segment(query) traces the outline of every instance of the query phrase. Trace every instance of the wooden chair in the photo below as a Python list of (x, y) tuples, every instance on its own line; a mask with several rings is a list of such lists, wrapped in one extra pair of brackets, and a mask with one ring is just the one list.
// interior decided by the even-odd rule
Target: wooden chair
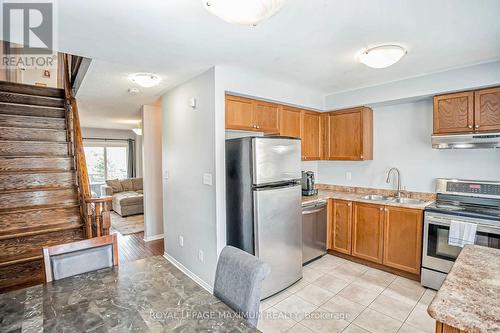
[(117, 235), (115, 234), (105, 236), (43, 248), (43, 253), (46, 282), (49, 282), (84, 273), (118, 265)]

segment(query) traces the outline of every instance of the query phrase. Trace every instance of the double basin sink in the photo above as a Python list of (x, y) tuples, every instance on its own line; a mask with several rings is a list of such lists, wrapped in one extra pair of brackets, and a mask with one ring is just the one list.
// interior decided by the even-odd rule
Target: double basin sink
[(366, 200), (384, 202), (396, 203), (407, 204), (421, 204), (425, 202), (424, 200), (411, 198), (396, 197), (392, 197), (380, 195), (366, 195), (360, 198)]

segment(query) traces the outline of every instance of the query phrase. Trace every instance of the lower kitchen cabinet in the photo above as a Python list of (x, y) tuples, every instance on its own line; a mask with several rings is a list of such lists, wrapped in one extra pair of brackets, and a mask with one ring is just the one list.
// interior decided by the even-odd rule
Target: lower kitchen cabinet
[(331, 200), (331, 238), (330, 248), (338, 252), (339, 252), (351, 255), (351, 238), (352, 216), (352, 202), (341, 200)]
[(422, 210), (416, 209), (411, 209), (399, 207), (386, 206), (384, 209), (385, 214), (384, 229), (383, 264), (390, 267), (416, 274), (419, 274), (420, 271), (422, 247), (422, 220), (423, 214)]
[(394, 206), (389, 206), (360, 202), (354, 202), (336, 199), (329, 199), (329, 212), (327, 246), (329, 250), (377, 263), (385, 266), (416, 275), (420, 275), (422, 246), (423, 210)]
[(359, 258), (382, 264), (383, 258), (383, 241), (384, 234), (383, 230), (384, 220), (384, 206), (373, 204), (355, 202), (353, 207), (352, 240), (352, 255)]

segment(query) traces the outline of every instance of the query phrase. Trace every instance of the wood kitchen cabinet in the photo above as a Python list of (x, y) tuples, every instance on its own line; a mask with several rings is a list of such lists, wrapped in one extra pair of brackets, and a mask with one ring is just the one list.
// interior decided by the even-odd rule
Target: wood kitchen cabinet
[(225, 121), (226, 129), (241, 130), (255, 131), (271, 133), (279, 133), (279, 105), (277, 104), (240, 97), (238, 96), (226, 95), (225, 102)]
[(253, 117), (254, 125), (258, 131), (269, 133), (279, 133), (279, 111), (280, 105), (276, 104), (257, 100), (253, 100)]
[(251, 99), (228, 95), (226, 95), (225, 102), (225, 125), (226, 129), (243, 130), (255, 130), (253, 120), (253, 103)]
[(434, 134), (443, 134), (467, 132), (473, 131), (474, 123), (474, 94), (471, 90), (467, 92), (464, 92), (442, 95), (434, 97), (433, 130)]
[(381, 264), (383, 260), (384, 214), (384, 206), (373, 204), (354, 202), (353, 207), (352, 236), (352, 256)]
[(338, 252), (351, 255), (351, 238), (352, 216), (352, 201), (338, 200), (336, 199), (331, 201), (331, 210), (330, 214), (331, 218), (329, 222), (330, 224), (330, 240), (329, 248)]
[(422, 223), (423, 211), (418, 209), (412, 209), (400, 207), (386, 206), (384, 210), (385, 215), (384, 224), (383, 249), (383, 264), (390, 267), (416, 274), (420, 273), (422, 246)]
[(475, 102), (474, 111), (474, 131), (500, 131), (500, 87), (495, 88), (485, 89), (479, 90), (474, 92), (474, 98)]
[(285, 136), (297, 138), (301, 138), (302, 128), (302, 122), (301, 120), (302, 110), (300, 109), (287, 106), (281, 106), (280, 111), (280, 120), (279, 131), (281, 136)]
[(325, 159), (330, 160), (373, 160), (373, 113), (371, 109), (366, 107), (361, 107), (342, 111), (329, 112), (326, 125), (327, 134), (325, 148), (326, 148)]
[(302, 111), (302, 132), (301, 136), (302, 140), (302, 160), (320, 160), (322, 155), (322, 142), (321, 138), (322, 134), (321, 117), (321, 113), (317, 112), (309, 111)]

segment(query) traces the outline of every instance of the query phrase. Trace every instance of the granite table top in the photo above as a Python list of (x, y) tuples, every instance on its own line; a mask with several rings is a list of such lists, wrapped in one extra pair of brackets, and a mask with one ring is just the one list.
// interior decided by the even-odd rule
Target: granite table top
[(428, 308), (428, 312), (434, 319), (447, 325), (470, 333), (487, 332), (500, 332), (500, 250), (476, 245), (466, 245), (461, 252), (442, 286)]
[(184, 274), (164, 258), (158, 256), (126, 263), (114, 268), (109, 268), (64, 279), (45, 285), (40, 285), (0, 295), (0, 332), (130, 332), (258, 332), (258, 330), (239, 317), (231, 309)]
[[(367, 200), (362, 198), (365, 194), (347, 192), (324, 189), (319, 189), (317, 195), (311, 196), (302, 196), (302, 205), (317, 201), (331, 199), (338, 199), (343, 200), (360, 202), (383, 205), (417, 209), (424, 209), (428, 205), (434, 202), (434, 200), (426, 200), (422, 203), (416, 204), (398, 203), (387, 201), (383, 201)], [(381, 190), (380, 194), (384, 194)]]

